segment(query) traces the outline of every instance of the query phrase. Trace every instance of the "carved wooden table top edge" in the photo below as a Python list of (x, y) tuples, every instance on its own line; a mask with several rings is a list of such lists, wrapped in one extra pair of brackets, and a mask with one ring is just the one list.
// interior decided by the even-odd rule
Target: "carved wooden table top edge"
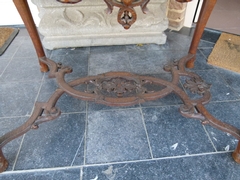
[[(188, 54), (179, 60), (165, 66), (164, 69), (172, 74), (172, 81), (170, 82), (157, 78), (146, 76), (133, 74), (126, 72), (111, 72), (95, 76), (91, 76), (77, 79), (67, 83), (64, 78), (65, 74), (72, 72), (72, 68), (61, 65), (46, 57), (35, 25), (28, 5), (27, 0), (13, 0), (16, 7), (23, 20), (31, 38), (37, 53), (42, 73), (50, 70), (49, 74), (49, 78), (56, 78), (59, 87), (52, 95), (47, 102), (43, 103), (37, 102), (31, 116), (24, 124), (0, 137), (0, 172), (5, 171), (8, 166), (8, 162), (3, 153), (2, 149), (7, 143), (20, 136), (32, 129), (37, 129), (41, 123), (53, 120), (59, 117), (61, 112), (55, 105), (60, 97), (65, 93), (82, 100), (91, 101), (111, 106), (127, 106), (158, 99), (164, 97), (173, 92), (181, 98), (183, 104), (180, 108), (180, 112), (183, 116), (200, 120), (203, 125), (210, 125), (222, 131), (230, 134), (240, 141), (240, 129), (222, 122), (214, 117), (205, 109), (204, 105), (210, 101), (210, 85), (205, 83), (197, 74), (185, 70), (185, 66), (189, 68), (193, 68), (198, 45), (208, 19), (217, 0), (204, 0), (199, 18)], [(137, 15), (134, 9), (135, 6), (141, 6), (143, 13), (147, 13), (147, 5), (150, 0), (104, 0), (107, 5), (107, 12), (110, 14), (114, 6), (119, 7), (118, 21), (125, 29), (129, 29), (133, 23), (137, 20)], [(189, 78), (183, 86), (188, 89), (193, 93), (197, 93), (203, 97), (196, 100), (192, 100), (188, 96), (178, 85), (179, 78), (181, 75)], [(151, 92), (146, 88), (146, 84), (162, 85), (166, 88), (156, 92)], [(94, 86), (93, 91), (78, 91), (73, 88), (81, 84)], [(240, 144), (238, 141), (238, 145), (232, 155), (234, 160), (240, 164)], [(57, 0), (63, 3), (77, 3), (82, 0)], [(192, 0), (175, 0), (179, 2), (188, 2)]]

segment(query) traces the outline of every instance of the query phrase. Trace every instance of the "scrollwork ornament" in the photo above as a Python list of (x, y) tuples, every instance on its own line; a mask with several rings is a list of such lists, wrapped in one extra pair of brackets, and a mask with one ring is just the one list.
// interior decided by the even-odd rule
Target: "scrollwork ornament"
[(197, 94), (201, 95), (203, 94), (210, 89), (211, 85), (206, 83), (199, 77), (193, 77), (189, 79), (188, 79), (184, 85), (184, 88), (189, 89), (193, 94)]

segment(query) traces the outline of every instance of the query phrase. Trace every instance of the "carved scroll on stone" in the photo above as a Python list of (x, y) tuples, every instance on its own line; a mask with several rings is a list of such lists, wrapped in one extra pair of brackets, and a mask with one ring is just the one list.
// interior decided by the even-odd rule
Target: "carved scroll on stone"
[(68, 3), (59, 3), (58, 1), (40, 0), (31, 0), (39, 8), (39, 16), (41, 19), (38, 29), (43, 36), (43, 46), (47, 49), (53, 49), (67, 47), (99, 46), (110, 45), (135, 44), (149, 44), (147, 43), (164, 44), (166, 41), (166, 36), (164, 32), (168, 26), (168, 20), (166, 16), (166, 0), (150, 0), (148, 7), (149, 10), (147, 15), (141, 11), (146, 11), (145, 6), (146, 5), (133, 7), (137, 15), (137, 20), (128, 30), (124, 30), (118, 22), (117, 20), (119, 9), (115, 7), (110, 15), (106, 13), (105, 14), (106, 4), (103, 0), (83, 0), (79, 3), (72, 4)]
[[(137, 20), (137, 14), (135, 10), (134, 11), (134, 7), (139, 6), (140, 6), (144, 14), (145, 13), (147, 12), (147, 5), (150, 0), (104, 0), (108, 7), (106, 11), (108, 13), (112, 13), (114, 5), (115, 6), (119, 8), (120, 8), (118, 14), (117, 19), (120, 25), (121, 24), (125, 29), (129, 29), (133, 23)], [(63, 3), (76, 3), (82, 1), (80, 0), (56, 0)]]

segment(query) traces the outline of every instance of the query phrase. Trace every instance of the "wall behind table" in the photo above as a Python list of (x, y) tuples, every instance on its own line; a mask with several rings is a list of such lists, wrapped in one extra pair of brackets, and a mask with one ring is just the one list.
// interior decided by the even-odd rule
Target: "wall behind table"
[[(23, 25), (23, 23), (19, 14), (18, 13), (17, 9), (16, 9), (14, 4), (12, 0), (0, 0), (0, 26), (15, 25)], [(36, 6), (30, 1), (32, 0), (28, 0), (29, 5), (34, 19), (36, 25), (38, 26), (40, 19), (38, 16), (38, 10)]]

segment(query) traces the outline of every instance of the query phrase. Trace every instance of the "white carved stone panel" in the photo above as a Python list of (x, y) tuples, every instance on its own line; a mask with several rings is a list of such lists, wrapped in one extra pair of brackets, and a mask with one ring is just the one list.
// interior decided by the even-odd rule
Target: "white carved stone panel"
[(39, 10), (39, 15), (41, 19), (39, 26), (39, 32), (44, 36), (43, 41), (44, 48), (51, 49), (69, 47), (97, 46), (106, 45), (136, 44), (143, 43), (149, 43), (164, 44), (166, 41), (166, 37), (164, 33), (168, 26), (168, 21), (166, 15), (166, 0), (151, 0), (148, 6), (149, 11), (146, 15), (141, 11), (140, 7), (135, 8), (138, 16), (137, 21), (133, 24), (129, 30), (125, 30), (117, 21), (118, 8), (114, 8), (113, 14), (105, 14), (106, 5), (103, 0), (84, 0), (77, 4), (72, 4), (72, 5), (60, 3), (54, 0), (32, 0), (33, 3), (36, 4)]

